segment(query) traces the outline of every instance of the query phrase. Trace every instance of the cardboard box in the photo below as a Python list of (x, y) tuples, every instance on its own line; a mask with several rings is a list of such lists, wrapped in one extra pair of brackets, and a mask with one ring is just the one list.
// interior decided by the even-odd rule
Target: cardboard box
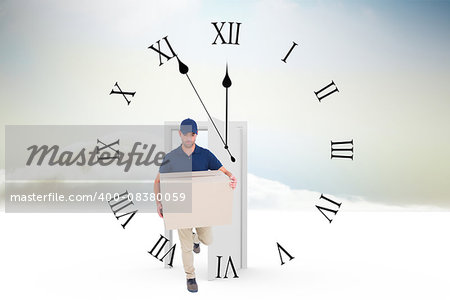
[[(229, 185), (230, 181), (228, 177), (220, 171), (210, 171), (183, 172), (165, 173), (160, 173), (160, 184), (162, 197), (163, 217), (166, 230), (184, 228), (224, 225), (231, 224), (232, 220), (233, 189)], [(181, 202), (183, 192), (186, 198)]]

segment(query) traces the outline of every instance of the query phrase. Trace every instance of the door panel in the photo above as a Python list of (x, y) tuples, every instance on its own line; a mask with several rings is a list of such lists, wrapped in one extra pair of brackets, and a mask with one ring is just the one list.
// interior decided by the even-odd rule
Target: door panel
[[(245, 163), (245, 173), (246, 171), (246, 155), (243, 155), (243, 129), (230, 122), (228, 130), (228, 143), (231, 154), (237, 159), (232, 163), (228, 152), (224, 149), (224, 145), (212, 123), (208, 121), (208, 149), (219, 159), (223, 166), (237, 178), (238, 183), (233, 195), (232, 221), (232, 225), (215, 226), (212, 228), (213, 232), (213, 242), (208, 248), (208, 280), (213, 280), (217, 275), (217, 256), (222, 256), (220, 266), (221, 266), (220, 275), (223, 278), (229, 256), (230, 256), (237, 271), (243, 266), (242, 261), (242, 252), (245, 247), (242, 242), (243, 234), (243, 229), (246, 229), (242, 222), (242, 177), (243, 163)], [(225, 142), (225, 125), (223, 121), (213, 118), (214, 121)], [(228, 277), (233, 276), (231, 266), (228, 271)]]

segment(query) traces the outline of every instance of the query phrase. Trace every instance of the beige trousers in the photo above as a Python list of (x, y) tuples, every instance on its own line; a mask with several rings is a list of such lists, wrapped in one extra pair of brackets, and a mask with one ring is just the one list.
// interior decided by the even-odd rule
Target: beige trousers
[(183, 266), (186, 274), (187, 279), (195, 278), (195, 269), (193, 265), (193, 243), (198, 243), (202, 242), (203, 244), (208, 245), (212, 243), (212, 232), (211, 227), (196, 227), (196, 233), (191, 232), (193, 228), (188, 228), (178, 229), (178, 235), (180, 240), (181, 246)]

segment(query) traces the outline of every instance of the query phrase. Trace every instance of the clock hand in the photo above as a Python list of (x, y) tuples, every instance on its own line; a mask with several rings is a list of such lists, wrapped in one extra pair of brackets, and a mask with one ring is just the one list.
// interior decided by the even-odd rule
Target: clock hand
[(214, 127), (226, 149), (230, 156), (231, 161), (235, 163), (235, 159), (230, 152), (223, 138), (218, 130), (216, 125), (212, 119), (198, 92), (190, 78), (188, 74), (189, 68), (185, 64), (181, 62), (177, 55), (176, 57), (178, 62), (179, 68), (180, 73), (184, 75), (187, 77), (197, 96), (205, 110)]
[(232, 83), (228, 74), (228, 65), (226, 65), (226, 73), (224, 78), (222, 82), (223, 87), (227, 88), (226, 89), (226, 105), (225, 112), (226, 110), (225, 125), (225, 149), (229, 148), (228, 147), (227, 140), (228, 133), (227, 129), (228, 125), (228, 89), (232, 84)]

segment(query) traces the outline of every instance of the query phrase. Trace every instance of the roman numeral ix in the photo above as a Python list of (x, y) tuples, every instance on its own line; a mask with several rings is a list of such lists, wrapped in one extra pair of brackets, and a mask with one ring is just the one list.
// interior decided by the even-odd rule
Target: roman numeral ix
[[(116, 145), (115, 144), (119, 145), (119, 138), (117, 141), (107, 145), (98, 139), (97, 140), (97, 144), (101, 143), (100, 144), (104, 145), (103, 147), (99, 148), (99, 146), (96, 146), (97, 159), (100, 160), (112, 159), (116, 159), (119, 158), (119, 150), (112, 148), (112, 145)], [(112, 157), (108, 155), (111, 155), (107, 152), (105, 152), (100, 155), (100, 157), (98, 156), (100, 151), (106, 148), (108, 148), (111, 149), (114, 153), (115, 151), (116, 155)], [(105, 154), (107, 155), (102, 155)]]

